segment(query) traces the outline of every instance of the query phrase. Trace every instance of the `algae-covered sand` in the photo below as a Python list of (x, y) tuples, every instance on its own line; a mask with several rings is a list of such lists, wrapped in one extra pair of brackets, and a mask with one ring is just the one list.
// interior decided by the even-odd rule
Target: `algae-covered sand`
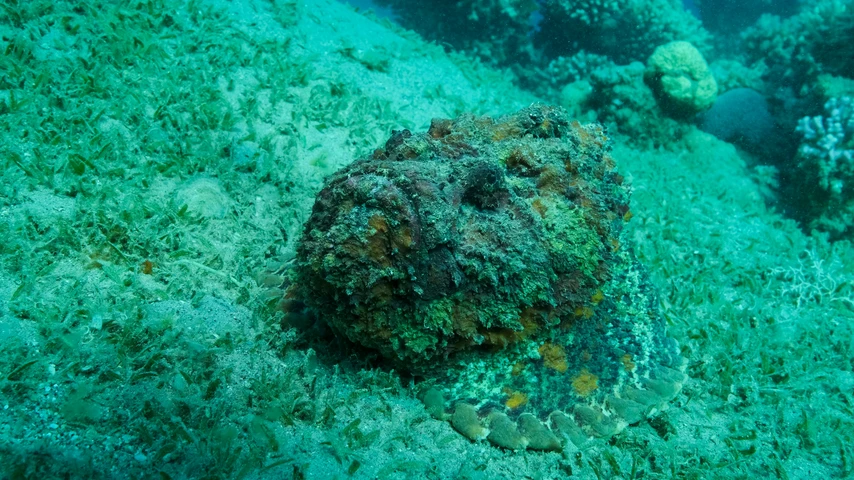
[(410, 380), (360, 355), (341, 356), (342, 346), (283, 325), (280, 302), (301, 229), (324, 176), (381, 145), (394, 129), (426, 130), (431, 119), (468, 112), (495, 115), (513, 112), (538, 99), (515, 88), (504, 75), (331, 0), (280, 1), (194, 1), (57, 2), (8, 2), (0, 14), (0, 158), (4, 159), (0, 189), (0, 478), (832, 478), (852, 475), (854, 260), (850, 243), (805, 235), (794, 222), (765, 207), (762, 181), (731, 146), (697, 130), (658, 150), (640, 150), (615, 137), (613, 156), (633, 190), (629, 233), (660, 292), (663, 313), (688, 362), (688, 381), (670, 408), (610, 439), (556, 452), (507, 451), (459, 436), (447, 422), (433, 419), (416, 396)]

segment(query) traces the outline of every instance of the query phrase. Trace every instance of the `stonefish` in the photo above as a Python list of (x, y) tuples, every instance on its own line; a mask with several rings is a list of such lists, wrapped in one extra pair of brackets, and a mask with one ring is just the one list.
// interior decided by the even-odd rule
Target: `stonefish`
[(380, 353), (383, 359), (420, 379), (421, 395), (429, 411), (472, 440), (485, 440), (507, 449), (561, 450), (567, 442), (582, 443), (588, 436), (609, 437), (663, 407), (678, 394), (684, 379), (684, 361), (675, 342), (667, 337), (654, 286), (633, 254), (623, 226), (631, 217), (628, 188), (609, 153), (608, 139), (600, 126), (569, 121), (562, 109), (537, 105), (497, 119), (467, 115), (451, 120), (435, 119), (426, 133), (395, 131), (385, 145), (328, 178), (315, 203), (299, 245), (290, 297), (301, 301), (340, 336)]

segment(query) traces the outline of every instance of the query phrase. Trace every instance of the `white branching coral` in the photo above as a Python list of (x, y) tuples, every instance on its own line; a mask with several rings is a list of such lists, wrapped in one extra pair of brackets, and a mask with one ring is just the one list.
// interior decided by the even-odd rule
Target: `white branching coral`
[(796, 131), (803, 136), (803, 141), (799, 149), (800, 162), (803, 167), (812, 167), (817, 170), (819, 183), (822, 189), (829, 190), (835, 194), (841, 194), (848, 182), (854, 180), (854, 102), (848, 97), (829, 99), (824, 106), (825, 116), (804, 117), (800, 120)]
[(804, 117), (800, 120), (796, 130), (803, 138), (797, 154), (797, 166), (803, 187), (812, 191), (809, 208), (814, 212), (810, 227), (828, 231), (833, 235), (839, 236), (854, 230), (854, 101), (849, 97), (829, 99), (824, 106), (824, 115)]

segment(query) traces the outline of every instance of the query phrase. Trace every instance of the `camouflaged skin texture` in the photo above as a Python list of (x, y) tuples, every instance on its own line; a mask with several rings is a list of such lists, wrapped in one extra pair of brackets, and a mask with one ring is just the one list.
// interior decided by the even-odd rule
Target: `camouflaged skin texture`
[(422, 396), (432, 415), (447, 420), (465, 436), (511, 449), (561, 450), (569, 441), (578, 444), (591, 436), (608, 437), (651, 414), (677, 395), (684, 379), (683, 360), (674, 341), (667, 337), (653, 286), (621, 233), (629, 218), (629, 192), (615, 168), (602, 126), (569, 121), (562, 109), (535, 104), (515, 114), (496, 119), (466, 115), (454, 120), (435, 119), (426, 133), (397, 132), (368, 158), (360, 158), (325, 181), (299, 245), (294, 280), (289, 296), (305, 302), (332, 330), (353, 342), (381, 353), (390, 363), (423, 379)]

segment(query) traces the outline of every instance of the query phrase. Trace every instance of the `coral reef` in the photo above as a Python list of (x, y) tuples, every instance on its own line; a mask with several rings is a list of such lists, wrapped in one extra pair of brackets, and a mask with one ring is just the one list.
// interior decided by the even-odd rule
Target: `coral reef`
[[(849, 0), (811, 0), (802, 2), (796, 15), (784, 18), (773, 15), (763, 15), (756, 24), (742, 33), (742, 43), (746, 61), (754, 71), (761, 71), (764, 87), (760, 90), (768, 99), (770, 111), (781, 131), (788, 134), (766, 139), (763, 144), (767, 152), (762, 161), (774, 165), (780, 173), (778, 198), (782, 209), (809, 231), (815, 229), (826, 231), (834, 238), (842, 238), (851, 222), (845, 219), (852, 215), (845, 212), (847, 200), (832, 191), (832, 181), (822, 188), (824, 172), (836, 169), (818, 152), (822, 149), (811, 135), (825, 136), (818, 130), (813, 132), (804, 117), (821, 115), (831, 118), (820, 110), (829, 100), (854, 95), (854, 11)], [(796, 130), (807, 136), (801, 145), (799, 136), (790, 134)]]
[(705, 52), (709, 43), (709, 36), (698, 20), (683, 8), (680, 0), (481, 0), (466, 2), (447, 0), (426, 3), (403, 0), (377, 0), (377, 4), (394, 8), (401, 24), (418, 32), (427, 38), (477, 55), (484, 62), (513, 68), (527, 86), (536, 90), (536, 81), (525, 77), (537, 76), (531, 64), (543, 69), (553, 60), (578, 54), (607, 56), (619, 63), (645, 60), (658, 45), (677, 40), (689, 41)]
[(550, 56), (570, 55), (581, 49), (608, 56), (620, 63), (645, 60), (657, 46), (676, 40), (689, 41), (702, 50), (706, 49), (709, 37), (698, 20), (683, 8), (679, 0), (543, 0), (541, 9), (543, 18), (534, 42)]
[(761, 15), (770, 11), (784, 14), (790, 14), (795, 12), (798, 4), (798, 0), (693, 0), (697, 6), (698, 13), (704, 26), (715, 33), (726, 34), (736, 34), (756, 21)]
[(850, 236), (854, 228), (854, 139), (854, 101), (849, 97), (829, 99), (824, 106), (825, 116), (803, 117), (795, 130), (802, 135), (803, 139), (798, 151), (797, 160), (798, 175), (804, 203), (804, 222), (808, 227), (829, 232), (835, 238)]
[(688, 118), (709, 108), (715, 101), (717, 94), (717, 85), (702, 54), (690, 43), (683, 41), (675, 41), (658, 47), (649, 58), (644, 76), (645, 83), (650, 86), (659, 104), (668, 115), (678, 118)]
[(591, 73), (597, 69), (613, 64), (612, 60), (605, 56), (590, 53), (582, 50), (570, 56), (562, 56), (549, 60), (547, 64), (539, 66), (533, 65), (527, 66), (523, 65), (513, 66), (519, 78), (519, 83), (542, 98), (554, 97), (554, 92), (559, 92), (566, 86), (571, 83), (588, 79)]
[(608, 139), (599, 125), (570, 122), (562, 109), (535, 105), (514, 114), (496, 119), (466, 115), (454, 120), (434, 119), (427, 133), (395, 132), (384, 146), (329, 178), (317, 198), (299, 245), (293, 285), (287, 296), (304, 302), (337, 333), (355, 343), (378, 352), (395, 367), (424, 378), (425, 402), (436, 417), (447, 419), (464, 436), (510, 449), (557, 449), (578, 431), (607, 438), (662, 406), (675, 396), (684, 380), (682, 358), (674, 341), (666, 336), (656, 294), (623, 234), (623, 224), (630, 219), (628, 191), (609, 153)]
[(530, 40), (528, 35), (532, 27), (530, 19), (532, 15), (538, 8), (536, 0), (487, 0), (468, 2), (461, 2), (457, 0), (443, 0), (428, 2), (414, 2), (407, 0), (376, 0), (377, 4), (393, 8), (399, 21), (403, 26), (417, 31), (428, 39), (443, 43), (476, 55), (486, 62), (503, 65), (520, 60), (530, 59)]
[(682, 137), (689, 128), (688, 124), (669, 117), (663, 112), (650, 88), (644, 82), (645, 66), (638, 61), (622, 66), (612, 64), (601, 67), (592, 72), (590, 79), (593, 93), (588, 96), (588, 108), (593, 108), (597, 115), (597, 120), (625, 136), (627, 141), (633, 144), (656, 148), (669, 143), (674, 139)]
[(747, 66), (736, 60), (726, 59), (718, 59), (708, 64), (711, 70), (718, 86), (719, 94), (738, 88), (750, 88), (759, 91), (764, 91), (764, 83), (762, 79), (764, 69), (761, 65), (755, 64), (751, 66)]
[(854, 77), (854, 28), (854, 9), (845, 0), (820, 0), (815, 2), (805, 2), (798, 14), (785, 19), (772, 15), (763, 15), (756, 24), (742, 34), (743, 42), (750, 61), (764, 63), (766, 67), (765, 79), (775, 87), (789, 88), (798, 96), (807, 96), (812, 84), (819, 74), (837, 75), (849, 78)]

